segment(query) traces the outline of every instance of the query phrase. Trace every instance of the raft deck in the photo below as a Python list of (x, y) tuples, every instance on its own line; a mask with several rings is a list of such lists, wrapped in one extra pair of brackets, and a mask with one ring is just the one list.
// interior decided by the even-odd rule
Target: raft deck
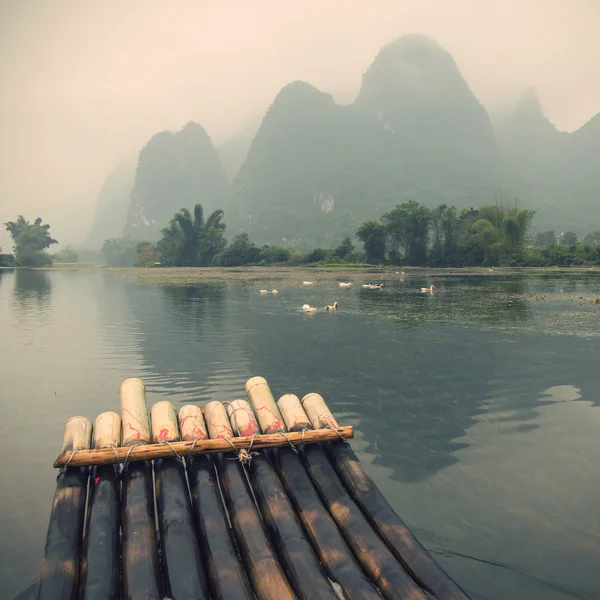
[(148, 416), (143, 382), (130, 378), (121, 385), (121, 414), (104, 412), (93, 423), (84, 417), (72, 417), (66, 424), (62, 450), (54, 465), (59, 471), (36, 597), (42, 600), (118, 600), (258, 599), (263, 600), (409, 599), (466, 600), (469, 596), (446, 573), (404, 524), (366, 473), (346, 440), (353, 438), (353, 427), (339, 425), (321, 396), (312, 392), (301, 399), (288, 393), (276, 401), (264, 378), (254, 376), (245, 384), (248, 401), (210, 402), (202, 409), (196, 405), (184, 405), (177, 414), (171, 402), (157, 402)]

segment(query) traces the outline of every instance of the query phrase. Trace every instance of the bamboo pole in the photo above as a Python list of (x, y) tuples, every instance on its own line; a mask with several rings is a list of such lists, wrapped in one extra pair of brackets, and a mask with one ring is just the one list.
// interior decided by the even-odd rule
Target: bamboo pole
[[(203, 600), (209, 597), (207, 583), (196, 533), (195, 523), (186, 480), (185, 469), (180, 458), (171, 454), (171, 457), (155, 461), (155, 489), (157, 504), (157, 513), (160, 532), (160, 544), (162, 552), (163, 576), (166, 596), (173, 598)], [(152, 405), (151, 414), (152, 436), (154, 443), (169, 443), (179, 440), (179, 431), (176, 413), (172, 403), (165, 401)]]
[[(89, 469), (69, 467), (58, 473), (56, 488), (48, 528), (37, 593), (38, 600), (76, 600), (79, 580), (82, 536)], [(71, 454), (90, 447), (92, 428), (91, 422), (83, 417), (73, 417), (67, 421), (64, 432), (62, 454)]]
[[(239, 460), (228, 460), (222, 455), (217, 455), (216, 462), (221, 486), (232, 524), (241, 558), (253, 590), (258, 600), (294, 600), (295, 596), (285, 576), (269, 542), (262, 522), (250, 495), (242, 465)], [(225, 409), (220, 402), (210, 402), (204, 409), (205, 419), (210, 437), (220, 439), (231, 437), (232, 432)]]
[(263, 433), (268, 434), (276, 432), (284, 431), (284, 425), (275, 400), (266, 380), (262, 377), (252, 377), (246, 383), (245, 387), (248, 398)]
[[(377, 600), (381, 597), (366, 577), (347, 545), (332, 517), (322, 503), (298, 455), (290, 448), (283, 447), (274, 451), (276, 468), (283, 482), (288, 496), (292, 502), (317, 555), (324, 566), (330, 578), (341, 586), (345, 597), (349, 600)], [(312, 429), (312, 425), (309, 421), (297, 396), (289, 394), (279, 398), (278, 406), (286, 426), (290, 431), (306, 429)]]
[[(435, 595), (438, 600), (468, 600), (468, 596), (450, 577), (426, 550), (389, 504), (377, 486), (367, 474), (349, 445), (341, 442), (327, 445), (326, 450), (332, 465), (351, 496), (395, 557), (420, 586)], [(303, 405), (310, 408), (309, 418), (315, 427), (338, 426), (323, 398), (317, 394), (310, 394), (303, 399)]]
[[(122, 507), (121, 518), (122, 524), (123, 600), (161, 600), (164, 596), (158, 554), (154, 513), (154, 499), (152, 475), (152, 464), (148, 462), (128, 462), (122, 474)], [(127, 379), (120, 387), (123, 444), (130, 447), (132, 452), (139, 444), (148, 444), (150, 436), (144, 385), (139, 379)], [(118, 452), (125, 450), (119, 457), (119, 462), (124, 461), (129, 450), (121, 448)]]
[[(385, 598), (389, 600), (426, 600), (423, 591), (416, 585), (377, 534), (343, 485), (321, 446), (306, 446), (301, 454), (304, 465), (319, 494), (356, 558), (373, 583), (379, 588)], [(337, 423), (321, 397), (317, 394), (309, 394), (303, 398), (302, 405), (310, 411), (311, 423), (322, 427), (335, 427)]]
[[(300, 432), (287, 434), (287, 438), (279, 433), (263, 435), (240, 437), (233, 437), (230, 430), (229, 436), (231, 444), (223, 438), (199, 440), (195, 443), (191, 440), (171, 443), (171, 447), (161, 444), (152, 444), (142, 443), (133, 447), (131, 451), (126, 447), (117, 448), (116, 452), (109, 448), (103, 448), (91, 450), (81, 450), (73, 456), (70, 465), (75, 466), (81, 466), (104, 465), (122, 463), (127, 458), (128, 464), (162, 458), (167, 458), (173, 454), (173, 449), (179, 456), (186, 457), (192, 455), (238, 452), (240, 450), (248, 450), (251, 444), (254, 450), (289, 445), (290, 441), (293, 445), (306, 444), (312, 444), (337, 440), (341, 437), (348, 440), (354, 436), (353, 426), (342, 426), (335, 430), (322, 430), (308, 431), (304, 434)], [(58, 468), (64, 466), (71, 456), (71, 452), (64, 452), (55, 460), (53, 467)]]
[[(327, 600), (336, 600), (337, 596), (326, 576), (307, 539), (290, 501), (285, 492), (284, 487), (267, 455), (263, 453), (256, 453), (249, 464), (250, 480), (257, 501), (271, 539), (290, 582), (298, 598), (302, 600), (320, 599)], [(275, 404), (275, 411), (271, 407), (263, 412), (260, 420), (262, 430), (271, 431), (284, 428), (283, 420)], [(265, 406), (252, 392), (260, 388), (261, 398), (269, 398), (273, 397), (266, 381), (262, 380), (258, 386), (247, 386), (249, 396), (254, 395), (256, 407)], [(245, 433), (259, 434), (260, 430), (256, 419), (249, 417)], [(237, 400), (239, 407), (236, 412), (253, 414), (249, 404)]]
[[(118, 466), (114, 465), (93, 466), (90, 475), (90, 485), (88, 495), (88, 512), (83, 555), (81, 563), (81, 574), (79, 598), (83, 600), (121, 600), (120, 571), (120, 485)], [(120, 446), (121, 436), (121, 420), (118, 414), (111, 412), (104, 412), (97, 417), (94, 426), (94, 448)]]
[[(217, 600), (250, 600), (254, 598), (236, 550), (219, 489), (219, 486), (212, 457), (199, 455), (191, 457), (187, 460), (187, 469), (194, 513), (198, 530), (198, 538), (205, 565), (211, 597)], [(201, 408), (196, 405), (186, 405), (179, 410), (179, 423), (181, 438), (187, 441), (206, 438), (207, 432)]]
[[(326, 577), (322, 566), (316, 557), (282, 483), (267, 455), (260, 452), (250, 463), (250, 478), (254, 492), (267, 527), (289, 579), (298, 597), (307, 600), (314, 598), (328, 598), (335, 599), (337, 595)], [(285, 425), (276, 403), (275, 410), (271, 407), (263, 412), (260, 421), (260, 430), (255, 420), (252, 425), (255, 434), (265, 431), (285, 430)], [(260, 384), (252, 386), (247, 383), (248, 395), (254, 397), (255, 406), (265, 406), (257, 399), (256, 390), (260, 388), (261, 398), (274, 398), (266, 381), (262, 378)], [(250, 406), (245, 402), (247, 411), (251, 411)]]

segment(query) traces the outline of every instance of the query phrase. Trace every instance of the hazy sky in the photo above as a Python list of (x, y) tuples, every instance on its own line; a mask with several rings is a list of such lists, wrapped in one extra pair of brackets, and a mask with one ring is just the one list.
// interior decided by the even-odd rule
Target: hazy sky
[[(561, 129), (574, 130), (600, 110), (600, 0), (296, 0), (0, 0), (0, 223), (22, 213), (31, 220), (39, 215), (52, 225), (52, 232), (62, 243), (80, 241), (90, 225), (95, 197), (103, 179), (120, 159), (135, 155), (153, 133), (165, 129), (178, 129), (189, 120), (199, 121), (218, 144), (263, 113), (281, 87), (296, 79), (306, 80), (344, 103), (356, 97), (362, 75), (382, 45), (408, 32), (430, 35), (451, 52), (477, 97), (491, 111), (510, 105), (524, 85), (535, 85), (547, 116)], [(0, 245), (7, 249), (11, 245), (5, 231), (0, 232)]]

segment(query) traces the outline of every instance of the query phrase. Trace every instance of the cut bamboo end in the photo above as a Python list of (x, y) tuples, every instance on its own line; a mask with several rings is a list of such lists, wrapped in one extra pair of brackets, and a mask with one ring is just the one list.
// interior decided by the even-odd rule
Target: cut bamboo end
[(262, 377), (253, 377), (246, 382), (246, 390), (251, 406), (255, 413), (262, 432), (266, 434), (285, 431), (284, 423), (272, 393), (266, 380)]
[(186, 405), (180, 409), (178, 417), (181, 438), (185, 441), (196, 440), (203, 440), (208, 438), (207, 430), (202, 410), (198, 405)]
[[(92, 450), (81, 450), (72, 455), (70, 466), (82, 466), (103, 465), (123, 463), (127, 457), (127, 463), (173, 457), (173, 452), (181, 456), (193, 456), (203, 454), (235, 452), (240, 450), (257, 449), (294, 445), (318, 443), (337, 440), (341, 438), (350, 439), (354, 437), (354, 431), (352, 426), (344, 426), (335, 430), (325, 429), (313, 431), (286, 433), (284, 436), (281, 432), (273, 434), (239, 437), (221, 435), (219, 438), (195, 441), (182, 441), (174, 442), (169, 445), (163, 444), (136, 445), (131, 449), (127, 447), (111, 448), (100, 448)], [(60, 455), (53, 464), (56, 469), (66, 465), (72, 453), (68, 452)], [(226, 419), (225, 410), (223, 406), (223, 413)], [(228, 440), (222, 439), (229, 436)]]
[(106, 448), (114, 446), (120, 446), (121, 436), (121, 418), (116, 412), (108, 411), (100, 414), (96, 419), (93, 430), (94, 448)]
[(212, 439), (220, 439), (233, 436), (232, 431), (225, 408), (221, 402), (214, 401), (208, 403), (204, 409), (204, 416), (208, 431), (209, 437)]
[(122, 445), (127, 446), (150, 443), (150, 431), (145, 394), (145, 387), (142, 381), (136, 378), (131, 378), (124, 381), (120, 387), (121, 405), (122, 433)]
[(260, 429), (255, 416), (249, 403), (243, 400), (235, 400), (227, 404), (227, 412), (233, 433), (238, 437), (249, 436), (260, 434)]
[(278, 407), (287, 428), (290, 431), (312, 430), (313, 427), (298, 397), (293, 394), (285, 394), (277, 402)]
[(166, 401), (162, 401), (153, 405), (151, 409), (151, 416), (152, 438), (153, 443), (171, 442), (179, 440), (179, 431), (176, 411), (171, 402)]
[(327, 406), (322, 396), (316, 393), (309, 393), (303, 397), (301, 403), (312, 424), (315, 429), (327, 428), (328, 427), (335, 428), (340, 427)]
[(91, 421), (85, 417), (79, 416), (70, 418), (66, 423), (63, 438), (62, 453), (77, 450), (89, 449), (91, 447), (92, 425)]

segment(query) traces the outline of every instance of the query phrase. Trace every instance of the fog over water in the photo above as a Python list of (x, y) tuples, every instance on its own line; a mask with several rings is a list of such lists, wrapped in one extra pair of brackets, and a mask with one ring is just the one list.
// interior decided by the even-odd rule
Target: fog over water
[[(363, 73), (384, 44), (408, 32), (429, 35), (450, 51), (476, 95), (491, 113), (510, 107), (524, 86), (533, 85), (538, 91), (544, 111), (560, 130), (575, 130), (600, 110), (600, 43), (596, 34), (600, 21), (600, 4), (595, 0), (537, 0), (494, 3), (475, 0), (388, 0), (285, 3), (275, 0), (217, 2), (178, 0), (167, 3), (157, 0), (82, 2), (71, 0), (4, 0), (0, 5), (0, 66), (3, 82), (0, 104), (0, 222), (8, 221), (20, 213), (31, 219), (42, 216), (62, 244), (81, 241), (90, 225), (97, 190), (108, 173), (121, 159), (133, 157), (154, 133), (164, 129), (177, 130), (190, 119), (202, 123), (217, 144), (259, 119), (282, 86), (300, 78), (333, 95), (337, 102), (351, 102), (358, 91)], [(1, 231), (0, 246), (10, 248), (8, 234)]]

